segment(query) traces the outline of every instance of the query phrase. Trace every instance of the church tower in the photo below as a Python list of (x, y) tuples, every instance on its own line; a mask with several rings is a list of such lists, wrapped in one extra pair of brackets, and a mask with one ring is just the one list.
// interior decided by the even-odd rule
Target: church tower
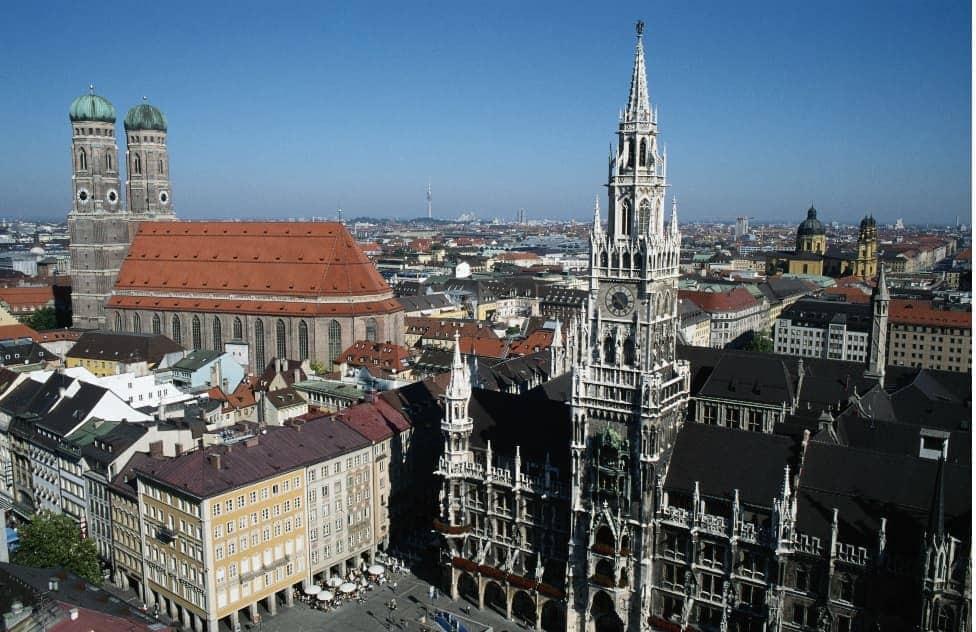
[[(438, 469), (444, 479), (440, 500), (440, 520), (449, 527), (457, 527), (463, 518), (462, 505), (468, 490), (465, 473), (465, 465), (473, 462), (469, 446), (470, 437), (473, 430), (473, 422), (468, 413), (468, 407), (471, 395), (471, 370), (464, 362), (461, 355), (458, 334), (455, 332), (455, 344), (450, 379), (444, 398), (444, 417), (441, 423), (441, 431), (444, 442), (444, 449)], [(459, 543), (452, 540), (452, 549)], [(457, 555), (456, 551), (452, 550), (452, 555)]]
[(887, 356), (887, 343), (888, 313), (890, 301), (890, 295), (886, 285), (885, 269), (882, 263), (871, 301), (873, 313), (871, 338), (866, 375), (877, 378), (883, 386)]
[[(167, 143), (167, 120), (159, 109), (146, 102), (129, 109), (125, 118), (127, 175), (126, 190), (128, 210), (134, 222), (149, 220), (164, 220), (173, 218)], [(134, 223), (133, 236), (138, 225)]]
[(108, 100), (95, 94), (93, 86), (89, 86), (89, 93), (80, 96), (71, 103), (69, 114), (72, 131), (73, 205), (68, 217), (72, 279), (72, 297), (73, 325), (79, 328), (92, 329), (105, 327), (105, 307), (114, 285), (119, 268), (128, 248), (129, 237), (125, 211), (122, 206), (115, 126), (116, 116), (114, 107)]
[(877, 229), (876, 220), (870, 215), (866, 215), (860, 223), (856, 257), (854, 275), (866, 279), (874, 278), (877, 273)]
[(568, 629), (576, 631), (604, 629), (639, 630), (648, 617), (653, 549), (653, 517), (657, 505), (656, 488), (686, 409), (690, 384), (688, 365), (674, 358), (677, 329), (677, 291), (680, 242), (676, 204), (669, 225), (665, 226), (666, 154), (658, 149), (657, 115), (650, 106), (643, 48), (643, 23), (638, 21), (635, 57), (627, 106), (619, 121), (617, 150), (609, 156), (608, 225), (603, 230), (598, 204), (595, 208), (591, 244), (588, 320), (580, 324), (573, 347), (571, 475), (572, 529), (567, 575)]

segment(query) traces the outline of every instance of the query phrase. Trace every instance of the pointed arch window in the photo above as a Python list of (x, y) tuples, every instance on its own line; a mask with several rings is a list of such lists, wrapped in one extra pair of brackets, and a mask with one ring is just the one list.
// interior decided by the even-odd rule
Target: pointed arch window
[(116, 332), (123, 332), (123, 326), (122, 317), (120, 313), (116, 312), (114, 318), (114, 327)]
[(280, 359), (287, 359), (286, 348), (286, 327), (284, 321), (279, 318), (276, 323), (276, 347), (277, 357)]
[(638, 234), (648, 235), (650, 231), (651, 205), (649, 200), (645, 199), (640, 204), (638, 215)]
[(87, 170), (88, 167), (87, 154), (84, 148), (80, 148), (78, 155), (78, 166), (79, 170)]
[(161, 320), (159, 314), (154, 314), (151, 321), (151, 327), (152, 333), (157, 335), (161, 334)]
[(341, 326), (337, 320), (332, 320), (329, 325), (328, 330), (328, 361), (331, 363), (338, 357), (342, 350), (341, 347), (341, 337), (342, 335)]
[(255, 343), (255, 365), (258, 371), (263, 371), (266, 365), (265, 360), (265, 335), (263, 323), (260, 319), (255, 321), (254, 327)]
[(301, 360), (305, 360), (309, 358), (308, 326), (305, 320), (300, 320), (298, 328), (298, 336), (299, 358)]
[(112, 154), (109, 150), (105, 155), (105, 167), (107, 171), (113, 170), (113, 161)]
[(377, 342), (377, 324), (375, 318), (369, 318), (366, 322), (366, 328), (365, 330), (366, 340), (373, 342)]
[(623, 235), (630, 236), (632, 232), (632, 209), (629, 200), (625, 199), (621, 203), (621, 232)]
[(223, 350), (222, 326), (219, 317), (215, 316), (213, 320), (212, 327), (213, 349), (218, 352)]
[(198, 350), (202, 348), (202, 333), (201, 322), (199, 316), (194, 315), (191, 323), (192, 345), (193, 350)]
[(647, 162), (647, 143), (646, 139), (642, 139), (640, 142), (639, 161), (639, 165), (642, 167), (646, 166)]
[(136, 312), (133, 316), (133, 331), (136, 333), (142, 333), (141, 320), (141, 316)]
[(164, 162), (161, 158), (158, 162), (158, 172), (160, 175), (164, 174)]
[(172, 339), (177, 343), (182, 345), (182, 327), (181, 322), (178, 316), (174, 315), (172, 318), (171, 328), (172, 334)]
[(142, 172), (141, 158), (139, 154), (135, 153), (133, 161), (133, 172), (136, 174), (141, 174)]
[(239, 317), (235, 317), (233, 322), (232, 331), (233, 338), (236, 340), (243, 340), (243, 325), (242, 321)]

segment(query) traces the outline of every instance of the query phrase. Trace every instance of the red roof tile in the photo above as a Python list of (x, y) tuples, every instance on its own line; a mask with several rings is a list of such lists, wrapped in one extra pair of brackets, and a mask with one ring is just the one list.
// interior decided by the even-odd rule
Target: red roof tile
[(343, 423), (373, 442), (383, 441), (391, 437), (396, 433), (402, 432), (410, 428), (410, 424), (406, 417), (398, 410), (381, 398), (376, 398), (371, 402), (363, 402), (347, 408), (335, 415), (335, 420)]
[(757, 306), (759, 302), (744, 288), (738, 287), (729, 291), (723, 292), (710, 292), (687, 290), (679, 290), (679, 297), (690, 300), (707, 312), (731, 312), (740, 311)]
[(972, 313), (967, 311), (942, 310), (933, 308), (931, 301), (898, 299), (893, 299), (890, 304), (889, 313), (889, 319), (890, 323), (949, 327), (971, 329), (972, 323)]
[(392, 298), (391, 290), (342, 224), (333, 222), (143, 222), (140, 227), (119, 273), (116, 290), (126, 292), (216, 293), (317, 298), (324, 297), (372, 296), (379, 300)]
[(9, 305), (12, 311), (20, 311), (26, 308), (32, 307), (36, 308), (48, 306), (53, 306), (54, 302), (53, 290), (51, 286), (46, 286), (28, 287), (18, 287), (0, 288), (0, 301)]
[(38, 332), (27, 326), (22, 324), (0, 325), (0, 341), (5, 340), (9, 340), (23, 338), (29, 338), (38, 343), (41, 339)]

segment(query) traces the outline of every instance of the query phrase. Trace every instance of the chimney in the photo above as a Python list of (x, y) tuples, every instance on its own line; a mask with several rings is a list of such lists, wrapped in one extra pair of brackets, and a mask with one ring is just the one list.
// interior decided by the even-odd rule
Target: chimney
[(219, 470), (221, 469), (220, 458), (220, 453), (212, 453), (207, 456), (207, 460), (215, 469)]
[(293, 374), (294, 377), (293, 382), (296, 383), (300, 381), (300, 370), (299, 368), (295, 368)]
[(71, 621), (75, 621), (77, 620), (79, 616), (79, 612), (78, 608), (71, 608), (69, 611), (69, 617)]
[(149, 443), (149, 455), (153, 457), (163, 457), (163, 441), (160, 440)]

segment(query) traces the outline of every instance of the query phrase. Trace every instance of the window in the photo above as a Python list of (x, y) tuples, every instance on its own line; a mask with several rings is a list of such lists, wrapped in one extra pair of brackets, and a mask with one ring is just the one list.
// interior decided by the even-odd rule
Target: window
[(192, 345), (193, 350), (198, 350), (202, 348), (201, 322), (198, 316), (194, 315), (191, 323)]
[(172, 340), (178, 344), (182, 344), (182, 329), (180, 320), (178, 316), (176, 314), (172, 318)]
[(223, 351), (223, 345), (221, 323), (219, 317), (214, 316), (212, 327), (213, 349), (216, 351)]
[(279, 319), (276, 323), (276, 346), (277, 358), (284, 359), (287, 357), (286, 352), (286, 328), (283, 320)]
[(133, 316), (133, 331), (136, 333), (141, 333), (142, 328), (141, 325), (141, 316), (136, 312)]
[(331, 363), (338, 357), (341, 352), (341, 326), (337, 320), (332, 320), (329, 325), (328, 330), (328, 361)]
[(113, 168), (113, 161), (111, 152), (107, 151), (105, 155), (105, 169), (110, 172)]
[(266, 366), (265, 359), (265, 351), (264, 328), (263, 323), (260, 319), (255, 321), (254, 327), (255, 337), (255, 364), (258, 371), (263, 371)]
[(87, 154), (84, 148), (80, 148), (78, 156), (78, 170), (87, 170), (88, 168)]
[(161, 158), (158, 162), (158, 172), (161, 176), (164, 172), (164, 162)]
[(159, 314), (154, 314), (152, 318), (151, 325), (152, 333), (157, 335), (161, 334), (161, 320)]
[(701, 563), (706, 566), (713, 568), (720, 568), (723, 566), (724, 554), (724, 549), (725, 548), (710, 542), (704, 542), (702, 549)]
[(233, 322), (232, 335), (235, 340), (243, 340), (243, 325), (242, 321), (239, 317), (235, 317)]
[(304, 360), (309, 358), (308, 335), (308, 324), (303, 320), (299, 322), (298, 331), (299, 360)]
[(123, 328), (122, 317), (120, 313), (116, 312), (114, 318), (114, 327), (116, 332), (122, 332)]
[(136, 153), (133, 160), (133, 174), (141, 174), (142, 172), (141, 158), (140, 155)]
[(365, 335), (367, 341), (376, 342), (377, 336), (377, 326), (375, 318), (369, 318), (366, 322), (366, 326)]
[[(650, 226), (651, 206), (649, 200), (644, 199), (640, 205), (638, 215), (638, 228), (639, 234), (643, 234), (645, 235), (649, 234)], [(643, 162), (644, 157), (642, 152), (641, 158)], [(642, 147), (643, 145), (645, 141), (642, 141)]]

